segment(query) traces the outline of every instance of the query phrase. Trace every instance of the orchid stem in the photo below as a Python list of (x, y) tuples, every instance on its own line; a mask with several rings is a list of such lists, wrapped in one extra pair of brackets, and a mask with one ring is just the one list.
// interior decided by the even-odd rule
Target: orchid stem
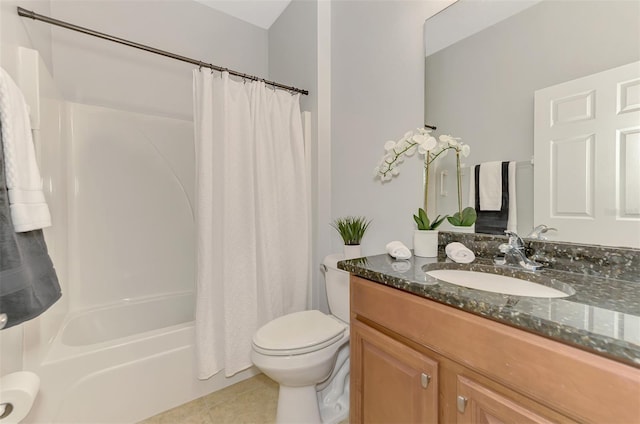
[(457, 177), (457, 186), (458, 202), (459, 216), (461, 220), (462, 218), (462, 199), (461, 176), (460, 155), (460, 151), (456, 149), (456, 155)]
[(424, 207), (425, 213), (429, 214), (428, 213), (428, 194), (429, 172), (429, 163), (428, 159), (429, 155), (429, 151), (427, 151), (425, 157), (425, 171), (424, 176), (425, 174), (424, 181)]

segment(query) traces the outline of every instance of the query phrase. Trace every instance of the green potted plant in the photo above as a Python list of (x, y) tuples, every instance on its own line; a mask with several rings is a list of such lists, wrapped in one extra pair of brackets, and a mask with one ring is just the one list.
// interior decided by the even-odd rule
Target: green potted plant
[(369, 226), (371, 221), (361, 216), (348, 216), (335, 219), (331, 225), (340, 235), (344, 243), (344, 250), (345, 258), (348, 259), (356, 258), (361, 256), (361, 241), (365, 233)]
[(469, 146), (458, 142), (452, 146), (456, 152), (457, 199), (458, 203), (458, 211), (452, 215), (447, 217), (448, 222), (459, 232), (474, 232), (475, 228), (474, 227), (477, 217), (475, 208), (471, 207), (462, 208), (462, 187), (461, 185), (462, 179), (460, 155), (466, 149), (466, 157), (469, 152)]
[(417, 225), (417, 229), (414, 234), (413, 240), (414, 254), (420, 257), (437, 257), (438, 241), (438, 233), (437, 229), (447, 216), (438, 216), (432, 221), (430, 221), (424, 209), (419, 207), (417, 215), (412, 215)]

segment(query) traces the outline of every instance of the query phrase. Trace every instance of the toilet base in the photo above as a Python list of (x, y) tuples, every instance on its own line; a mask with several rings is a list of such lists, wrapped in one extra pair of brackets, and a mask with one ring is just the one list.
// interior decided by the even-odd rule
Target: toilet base
[(349, 352), (348, 347), (340, 353), (329, 385), (328, 385), (321, 390), (317, 391), (317, 396), (321, 419), (323, 424), (337, 424), (348, 418), (349, 414), (349, 408), (350, 392), (349, 388), (350, 370)]
[(276, 423), (281, 424), (297, 424), (301, 423), (316, 424), (322, 424), (317, 397), (316, 386), (290, 387), (280, 385), (277, 410)]

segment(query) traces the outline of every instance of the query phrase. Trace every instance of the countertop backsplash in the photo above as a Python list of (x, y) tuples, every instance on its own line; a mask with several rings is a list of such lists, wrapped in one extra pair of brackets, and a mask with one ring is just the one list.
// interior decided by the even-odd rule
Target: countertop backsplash
[[(597, 277), (617, 279), (640, 283), (640, 249), (560, 242), (524, 239), (527, 256), (533, 260), (545, 264), (548, 268), (559, 271), (564, 271)], [(439, 231), (439, 249), (443, 251), (447, 244), (453, 242), (460, 242), (473, 251), (476, 256), (489, 259), (494, 258), (499, 252), (498, 246), (508, 240), (507, 236)]]

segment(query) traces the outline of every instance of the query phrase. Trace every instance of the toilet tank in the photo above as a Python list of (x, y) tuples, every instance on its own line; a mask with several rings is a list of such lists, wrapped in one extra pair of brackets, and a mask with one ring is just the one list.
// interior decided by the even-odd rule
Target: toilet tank
[(349, 273), (337, 268), (337, 263), (345, 258), (343, 254), (334, 254), (326, 256), (323, 262), (325, 266), (325, 285), (328, 301), (329, 308), (332, 315), (347, 323), (349, 322), (350, 315), (349, 312)]

